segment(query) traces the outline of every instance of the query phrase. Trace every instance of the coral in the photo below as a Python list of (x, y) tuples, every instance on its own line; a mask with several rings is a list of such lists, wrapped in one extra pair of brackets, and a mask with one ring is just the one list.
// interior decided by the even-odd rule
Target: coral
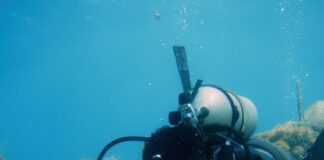
[(295, 158), (300, 159), (299, 157), (300, 157), (304, 154), (306, 150), (310, 148), (311, 146), (315, 141), (319, 133), (315, 131), (304, 123), (300, 122), (289, 121), (285, 123), (277, 125), (273, 130), (266, 132), (258, 134), (257, 137), (267, 140), (270, 142), (275, 144), (281, 148), (291, 153)]
[(290, 150), (291, 152), (295, 157), (300, 159), (305, 152), (305, 149), (301, 146), (295, 146)]
[(324, 129), (324, 101), (318, 101), (311, 106), (310, 106), (308, 110), (304, 113), (304, 121), (299, 122), (291, 121), (285, 122), (287, 123), (277, 125), (274, 129), (258, 134), (257, 137), (264, 139), (272, 143), (289, 152), (297, 159), (301, 159), (301, 157), (312, 145), (315, 141), (320, 132)]
[(276, 141), (275, 144), (281, 148), (282, 148), (287, 151), (291, 150), (290, 149), (290, 147), (285, 141), (279, 140), (280, 141)]
[(310, 126), (315, 130), (319, 132), (324, 129), (324, 101), (318, 101), (310, 107), (309, 108), (304, 114), (305, 122), (306, 124)]
[(317, 136), (318, 136), (318, 132), (314, 131), (311, 127), (309, 127), (304, 123), (300, 122), (288, 121), (288, 122), (276, 126), (273, 130), (266, 132), (258, 134), (257, 137), (265, 139), (272, 143), (276, 144), (279, 147), (291, 153), (296, 159), (300, 159), (300, 157), (304, 154), (306, 150), (310, 148), (311, 146), (315, 141)]

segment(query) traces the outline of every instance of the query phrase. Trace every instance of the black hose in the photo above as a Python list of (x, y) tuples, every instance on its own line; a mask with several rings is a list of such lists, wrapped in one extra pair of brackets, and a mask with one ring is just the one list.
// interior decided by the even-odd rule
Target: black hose
[(134, 136), (126, 136), (128, 137), (123, 137), (116, 139), (112, 141), (103, 148), (98, 157), (97, 160), (102, 160), (106, 152), (112, 147), (117, 144), (127, 141), (137, 141), (148, 142), (150, 138), (146, 137)]
[[(228, 131), (233, 133), (235, 137), (236, 138), (240, 141), (239, 143), (243, 146), (245, 154), (245, 156), (246, 160), (251, 160), (251, 154), (248, 146), (243, 136), (243, 135), (236, 131), (232, 128), (227, 126), (219, 125), (212, 125), (214, 126), (209, 126), (203, 127), (204, 131), (209, 133), (213, 132), (217, 132)], [(223, 138), (223, 137), (217, 134), (206, 134), (208, 135), (210, 139), (208, 140), (214, 141), (212, 136), (217, 136), (221, 138)], [(228, 139), (231, 139), (229, 136)]]

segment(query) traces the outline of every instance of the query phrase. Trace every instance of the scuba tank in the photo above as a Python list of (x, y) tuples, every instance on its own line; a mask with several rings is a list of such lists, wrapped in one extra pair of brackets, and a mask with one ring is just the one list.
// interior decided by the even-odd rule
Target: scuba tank
[(203, 124), (202, 122), (202, 127), (219, 126), (225, 126), (233, 128), (236, 131), (242, 134), (246, 139), (250, 137), (254, 132), (256, 128), (258, 119), (257, 111), (255, 106), (252, 101), (247, 98), (240, 96), (234, 94), (214, 85), (205, 85), (200, 87), (198, 93), (195, 98), (192, 104), (198, 111), (203, 107), (209, 110), (209, 115), (205, 118)]

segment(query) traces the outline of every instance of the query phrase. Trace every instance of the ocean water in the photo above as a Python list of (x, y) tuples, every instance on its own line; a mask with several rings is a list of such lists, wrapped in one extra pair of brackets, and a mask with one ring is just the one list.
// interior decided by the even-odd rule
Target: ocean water
[[(177, 96), (182, 90), (172, 49), (172, 45), (182, 45), (186, 48), (192, 80), (203, 79), (205, 83), (218, 85), (247, 97), (256, 104), (259, 115), (259, 120), (256, 133), (272, 129), (276, 124), (298, 119), (295, 81), (300, 80), (304, 107), (306, 108), (317, 100), (324, 99), (324, 37), (324, 1), (318, 0), (239, 1), (227, 0), (148, 0), (142, 1), (120, 0), (88, 0), (22, 1), (0, 0), (0, 156), (7, 160), (29, 159), (38, 160), (45, 159), (50, 160), (65, 159), (86, 160), (95, 159), (104, 145), (115, 138), (130, 135), (148, 136), (159, 127), (168, 124), (167, 118), (168, 112), (177, 108)], [(107, 157), (114, 156), (121, 160), (141, 159), (142, 143), (131, 143), (119, 145), (107, 153)]]

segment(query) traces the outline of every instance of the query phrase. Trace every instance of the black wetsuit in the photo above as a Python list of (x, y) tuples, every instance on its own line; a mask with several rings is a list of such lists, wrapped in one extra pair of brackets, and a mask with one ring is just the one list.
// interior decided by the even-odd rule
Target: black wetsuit
[(322, 131), (320, 135), (318, 137), (316, 141), (313, 145), (307, 152), (305, 156), (304, 160), (324, 160), (324, 131)]

